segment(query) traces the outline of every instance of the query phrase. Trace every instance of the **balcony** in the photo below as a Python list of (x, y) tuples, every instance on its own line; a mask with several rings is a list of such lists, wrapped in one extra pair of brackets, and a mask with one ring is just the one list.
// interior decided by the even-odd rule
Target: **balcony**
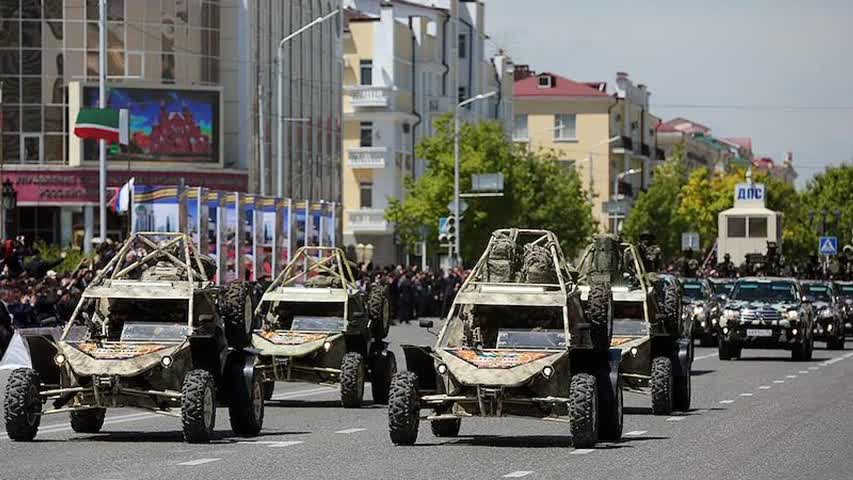
[(392, 88), (381, 86), (347, 86), (346, 91), (351, 97), (351, 103), (354, 108), (371, 107), (387, 108), (391, 105), (392, 93)]
[(348, 149), (348, 164), (351, 169), (380, 169), (385, 168), (388, 151), (388, 147), (357, 147)]
[(385, 218), (385, 211), (381, 209), (375, 209), (363, 208), (361, 209), (354, 209), (346, 211), (349, 221), (349, 230), (354, 234), (388, 234), (392, 233), (391, 225)]

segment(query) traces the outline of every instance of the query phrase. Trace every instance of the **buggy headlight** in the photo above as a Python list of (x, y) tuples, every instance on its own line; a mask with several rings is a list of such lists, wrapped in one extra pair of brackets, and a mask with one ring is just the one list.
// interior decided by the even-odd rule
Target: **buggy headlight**
[(65, 355), (61, 353), (59, 353), (54, 357), (54, 361), (57, 366), (62, 366), (66, 361), (67, 360)]
[(323, 343), (323, 348), (326, 352), (330, 351), (332, 347), (332, 343), (328, 341), (327, 341)]
[(637, 347), (631, 347), (630, 352), (632, 356), (636, 356), (638, 354), (638, 350)]
[(438, 365), (437, 370), (439, 374), (444, 375), (448, 372), (448, 368), (445, 363), (444, 365), (443, 363)]
[(789, 321), (790, 320), (795, 321), (799, 319), (799, 314), (797, 310), (789, 310), (786, 315)]
[(167, 355), (163, 357), (162, 357), (160, 361), (161, 365), (165, 368), (169, 368), (171, 367), (173, 363), (173, 359), (171, 356)]
[(554, 374), (554, 368), (551, 366), (545, 366), (542, 370), (542, 374), (546, 379), (550, 379)]

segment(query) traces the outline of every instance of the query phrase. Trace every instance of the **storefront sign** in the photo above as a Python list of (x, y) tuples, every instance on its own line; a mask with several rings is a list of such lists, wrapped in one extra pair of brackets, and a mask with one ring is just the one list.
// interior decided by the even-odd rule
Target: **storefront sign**
[(764, 184), (742, 183), (736, 185), (734, 202), (736, 207), (765, 207), (766, 191)]

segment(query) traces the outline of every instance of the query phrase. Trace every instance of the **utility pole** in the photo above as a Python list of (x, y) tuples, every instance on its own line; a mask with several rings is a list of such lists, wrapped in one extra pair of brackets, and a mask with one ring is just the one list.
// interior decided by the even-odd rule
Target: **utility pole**
[(267, 180), (266, 169), (265, 142), (263, 106), (263, 88), (262, 83), (259, 82), (258, 87), (258, 108), (259, 122), (258, 126), (259, 130), (259, 172), (260, 194), (262, 196), (267, 196), (267, 191), (266, 184)]
[[(106, 71), (107, 67), (106, 56), (106, 32), (107, 28), (106, 15), (107, 0), (99, 0), (99, 108), (102, 109), (106, 108)], [(107, 185), (106, 146), (105, 140), (101, 139), (99, 142), (99, 197), (100, 219), (100, 236), (101, 242), (105, 242), (107, 235), (106, 191)]]

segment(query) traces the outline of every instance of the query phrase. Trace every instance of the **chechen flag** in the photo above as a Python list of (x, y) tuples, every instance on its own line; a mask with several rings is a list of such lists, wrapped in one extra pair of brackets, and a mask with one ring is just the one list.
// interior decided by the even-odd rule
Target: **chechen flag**
[(127, 109), (115, 109), (107, 108), (103, 109), (93, 108), (82, 108), (78, 114), (74, 130), (74, 134), (79, 137), (84, 139), (105, 140), (107, 144), (118, 143), (125, 145), (129, 143), (128, 121), (129, 117)]

